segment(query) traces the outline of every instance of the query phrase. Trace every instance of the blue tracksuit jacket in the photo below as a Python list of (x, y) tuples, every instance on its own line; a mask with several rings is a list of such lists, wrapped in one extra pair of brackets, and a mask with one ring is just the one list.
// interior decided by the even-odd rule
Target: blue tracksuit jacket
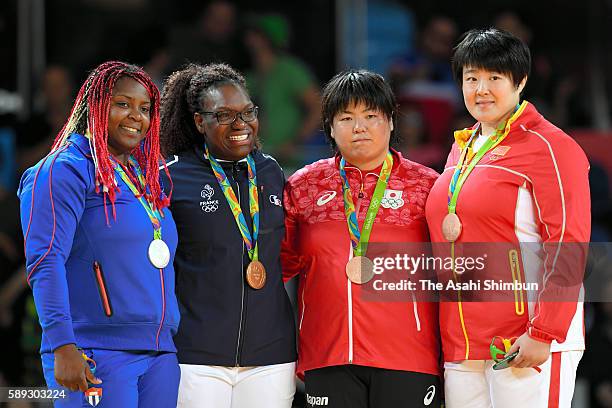
[[(21, 201), (21, 219), (25, 242), (28, 279), (32, 289), (43, 332), (41, 353), (50, 352), (62, 345), (73, 343), (80, 347), (121, 350), (176, 351), (172, 338), (178, 328), (179, 314), (174, 289), (175, 278), (172, 259), (167, 267), (161, 270), (155, 268), (148, 259), (148, 247), (153, 237), (153, 226), (144, 209), (121, 178), (117, 176), (120, 190), (115, 203), (117, 219), (113, 219), (110, 201), (106, 202), (109, 223), (106, 216), (103, 195), (95, 192), (94, 171), (88, 140), (81, 135), (72, 134), (67, 145), (51, 154), (24, 173), (17, 193)], [(162, 222), (162, 237), (169, 246), (173, 260), (177, 242), (177, 232), (171, 213), (166, 208)]]

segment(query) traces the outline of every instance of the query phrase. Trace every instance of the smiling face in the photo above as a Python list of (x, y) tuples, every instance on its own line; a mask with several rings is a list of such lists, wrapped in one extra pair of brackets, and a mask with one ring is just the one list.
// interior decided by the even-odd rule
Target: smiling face
[(122, 77), (116, 81), (112, 93), (108, 121), (108, 151), (120, 161), (125, 163), (131, 151), (136, 148), (145, 137), (150, 125), (150, 116), (151, 102), (149, 94), (145, 87), (138, 81), (130, 77)]
[(471, 115), (482, 124), (482, 134), (489, 135), (493, 132), (500, 122), (504, 121), (512, 115), (516, 106), (520, 101), (520, 94), (524, 87), (526, 82), (526, 76), (516, 87), (513, 81), (511, 75), (487, 70), (480, 68), (466, 67), (463, 69), (462, 84), (462, 88), (465, 105)]
[(351, 164), (356, 166), (362, 170), (371, 170), (381, 165), (384, 160), (389, 149), (390, 137), (393, 126), (392, 120), (379, 110), (369, 108), (363, 103), (352, 103), (347, 107), (335, 115), (331, 124), (331, 136), (334, 140), (342, 156)]
[[(203, 134), (210, 153), (217, 159), (235, 161), (243, 159), (255, 148), (258, 129), (258, 118), (246, 123), (239, 115), (232, 124), (219, 124), (214, 114), (204, 114), (199, 112), (194, 114), (195, 125), (199, 132)], [(227, 83), (219, 86), (210, 88), (205, 94), (201, 102), (202, 112), (213, 112), (223, 115), (228, 113), (232, 115), (250, 110), (255, 107), (249, 96), (241, 86), (233, 83)]]

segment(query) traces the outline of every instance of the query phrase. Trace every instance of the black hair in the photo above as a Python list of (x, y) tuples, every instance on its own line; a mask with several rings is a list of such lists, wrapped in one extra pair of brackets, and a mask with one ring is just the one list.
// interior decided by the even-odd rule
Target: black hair
[[(322, 121), (325, 134), (328, 141), (332, 148), (337, 152), (337, 146), (331, 135), (331, 127), (334, 117), (352, 104), (364, 104), (367, 108), (380, 111), (389, 119), (395, 122), (395, 113), (397, 109), (397, 102), (390, 86), (381, 75), (365, 70), (347, 70), (336, 75), (323, 87), (322, 102)], [(390, 144), (395, 145), (399, 142), (399, 138), (393, 130), (390, 139)]]
[(530, 75), (531, 57), (528, 46), (514, 35), (506, 31), (494, 28), (487, 29), (473, 29), (463, 34), (459, 43), (454, 49), (452, 60), (452, 69), (455, 80), (461, 86), (463, 78), (463, 69), (467, 67), (473, 67), (506, 74), (510, 76), (517, 89), (522, 80)]
[(218, 87), (225, 84), (231, 84), (238, 85), (248, 94), (244, 77), (227, 64), (218, 63), (202, 65), (192, 63), (173, 73), (166, 79), (161, 99), (161, 111), (160, 139), (163, 155), (169, 156), (203, 143), (203, 136), (196, 128), (193, 115), (203, 109), (203, 101), (209, 89)]

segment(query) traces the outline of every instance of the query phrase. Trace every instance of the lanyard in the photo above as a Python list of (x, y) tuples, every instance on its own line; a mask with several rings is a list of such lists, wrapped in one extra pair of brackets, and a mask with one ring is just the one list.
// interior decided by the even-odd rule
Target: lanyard
[(205, 144), (205, 152), (214, 173), (233, 214), (237, 225), (248, 251), (249, 258), (253, 261), (258, 261), (258, 246), (257, 242), (259, 227), (259, 206), (257, 188), (257, 183), (255, 162), (249, 153), (246, 158), (248, 169), (249, 191), (249, 205), (250, 213), (253, 223), (253, 233), (251, 234), (241, 209), (240, 204), (233, 189), (230, 184), (223, 169), (216, 159), (210, 154)]
[(382, 166), (376, 186), (369, 207), (367, 211), (365, 220), (361, 231), (359, 230), (355, 206), (352, 197), (348, 180), (345, 169), (346, 162), (344, 158), (340, 159), (340, 165), (339, 169), (341, 177), (343, 181), (343, 189), (344, 205), (348, 228), (351, 241), (355, 256), (361, 256), (366, 253), (369, 240), (374, 221), (380, 206), (390, 175), (393, 163), (393, 158), (392, 153), (388, 152)]
[[(158, 209), (155, 209), (152, 203), (145, 199), (145, 195), (136, 187), (135, 183), (127, 172), (126, 172), (121, 164), (115, 162), (114, 169), (129, 188), (145, 210), (153, 225), (154, 229), (154, 239), (162, 239), (161, 226), (161, 215)], [(137, 161), (130, 155), (128, 162), (134, 170), (136, 174), (137, 180), (143, 192), (146, 191), (146, 185), (144, 177)]]
[(474, 168), (486, 153), (503, 141), (508, 134), (510, 125), (518, 118), (525, 108), (527, 103), (525, 101), (521, 104), (516, 106), (515, 111), (509, 119), (499, 124), (493, 136), (489, 138), (473, 157), (471, 152), (473, 144), (478, 128), (474, 129), (462, 152), (450, 182), (448, 194), (448, 210), (449, 214), (455, 214), (458, 196), (466, 180)]

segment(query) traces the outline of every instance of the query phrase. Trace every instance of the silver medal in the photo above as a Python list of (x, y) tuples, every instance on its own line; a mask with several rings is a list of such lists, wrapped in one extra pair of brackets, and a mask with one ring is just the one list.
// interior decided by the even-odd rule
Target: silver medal
[(148, 255), (151, 262), (156, 268), (160, 269), (165, 268), (168, 264), (170, 260), (170, 251), (168, 246), (163, 240), (159, 239), (154, 239), (150, 244), (148, 250)]

